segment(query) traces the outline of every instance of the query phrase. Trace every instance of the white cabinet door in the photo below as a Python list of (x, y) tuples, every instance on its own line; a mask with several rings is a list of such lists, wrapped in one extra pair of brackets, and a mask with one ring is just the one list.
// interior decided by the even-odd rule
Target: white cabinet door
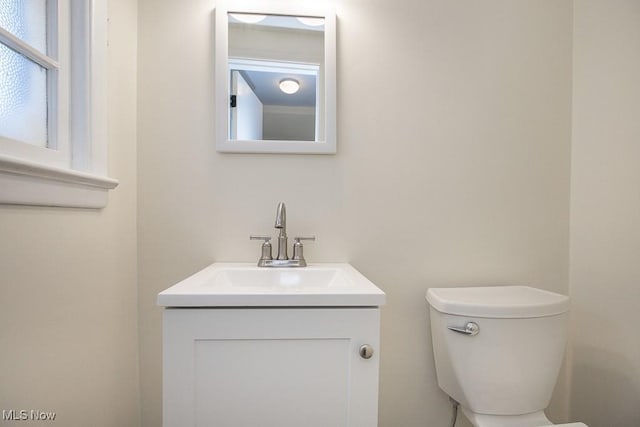
[[(379, 308), (319, 308), (193, 309), (169, 308), (164, 310), (164, 341), (163, 426), (169, 427), (377, 427), (379, 323)], [(374, 348), (373, 356), (366, 360), (359, 355), (359, 348), (366, 344)]]

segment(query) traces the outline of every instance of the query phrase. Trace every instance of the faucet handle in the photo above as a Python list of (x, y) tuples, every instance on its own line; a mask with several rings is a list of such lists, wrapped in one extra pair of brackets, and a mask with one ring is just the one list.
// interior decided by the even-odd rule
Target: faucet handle
[(306, 266), (306, 261), (304, 258), (303, 249), (303, 245), (301, 241), (304, 240), (315, 241), (317, 237), (313, 236), (301, 236), (299, 237), (294, 237), (293, 251), (293, 255), (292, 259), (300, 261), (300, 266)]
[(249, 238), (251, 240), (262, 240), (266, 243), (269, 243), (272, 238), (271, 236), (264, 236), (254, 235), (250, 235)]
[(271, 236), (263, 236), (249, 235), (250, 240), (263, 240), (261, 256), (259, 262), (266, 260), (272, 260), (272, 246), (270, 242), (271, 240)]

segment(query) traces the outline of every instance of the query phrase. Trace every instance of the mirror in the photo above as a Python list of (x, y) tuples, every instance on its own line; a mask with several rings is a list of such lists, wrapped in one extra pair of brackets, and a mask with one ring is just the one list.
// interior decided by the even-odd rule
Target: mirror
[(216, 149), (222, 152), (267, 153), (307, 153), (328, 154), (335, 153), (335, 14), (331, 13), (298, 9), (276, 10), (272, 8), (261, 10), (240, 8), (237, 1), (232, 3), (233, 9), (229, 10), (224, 2), (216, 6), (215, 56), (216, 60)]

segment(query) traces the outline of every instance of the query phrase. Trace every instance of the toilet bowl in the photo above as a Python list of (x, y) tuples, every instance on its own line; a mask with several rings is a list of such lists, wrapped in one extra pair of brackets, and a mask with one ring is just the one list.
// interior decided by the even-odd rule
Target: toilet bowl
[[(563, 359), (566, 340), (569, 303), (568, 297), (551, 292), (524, 286), (492, 286), (494, 287), (430, 288), (426, 297), (429, 304), (434, 357), (439, 387), (459, 403), (463, 413), (475, 427), (537, 427), (553, 425), (543, 412), (549, 403)], [(585, 427), (582, 423), (557, 424), (557, 426)]]

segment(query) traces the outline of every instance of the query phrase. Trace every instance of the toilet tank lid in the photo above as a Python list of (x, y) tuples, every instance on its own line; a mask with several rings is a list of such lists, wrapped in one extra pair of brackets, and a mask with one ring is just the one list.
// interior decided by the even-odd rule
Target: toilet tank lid
[(563, 295), (540, 289), (524, 286), (492, 286), (485, 287), (430, 288), (427, 292), (426, 298), (430, 305), (437, 311), (448, 314), (474, 317), (497, 318), (527, 318), (551, 316), (567, 312), (569, 308), (569, 298)]

